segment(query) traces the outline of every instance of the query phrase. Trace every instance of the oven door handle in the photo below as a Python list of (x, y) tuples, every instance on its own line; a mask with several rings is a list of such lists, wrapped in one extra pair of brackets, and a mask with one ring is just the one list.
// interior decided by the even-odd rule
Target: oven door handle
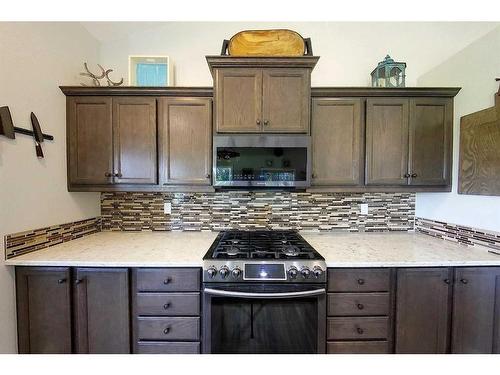
[(239, 292), (208, 288), (205, 288), (203, 292), (211, 295), (229, 297), (252, 298), (263, 298), (267, 299), (284, 298), (295, 298), (313, 296), (320, 295), (326, 293), (325, 288), (303, 291), (292, 292), (276, 293), (257, 293)]

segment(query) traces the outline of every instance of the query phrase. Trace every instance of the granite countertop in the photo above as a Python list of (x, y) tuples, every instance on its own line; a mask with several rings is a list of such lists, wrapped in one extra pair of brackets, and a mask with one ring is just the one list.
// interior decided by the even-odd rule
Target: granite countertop
[[(203, 257), (216, 237), (217, 232), (102, 232), (24, 255), (5, 261), (6, 265), (38, 266), (129, 267), (201, 267)], [(488, 253), (486, 248), (466, 246), (416, 233), (321, 233), (301, 232), (302, 236), (319, 252), (324, 256), (328, 267), (365, 267), (460, 266), (500, 266), (500, 255)]]

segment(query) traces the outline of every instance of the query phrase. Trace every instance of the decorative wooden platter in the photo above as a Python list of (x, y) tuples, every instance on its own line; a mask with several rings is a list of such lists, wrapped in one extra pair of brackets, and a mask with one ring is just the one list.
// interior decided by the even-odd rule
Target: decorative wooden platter
[(294, 31), (283, 29), (278, 29), (274, 30), (247, 30), (239, 32), (232, 37), (229, 42), (229, 55), (238, 57), (251, 56), (303, 56), (305, 51), (305, 42), (301, 35)]

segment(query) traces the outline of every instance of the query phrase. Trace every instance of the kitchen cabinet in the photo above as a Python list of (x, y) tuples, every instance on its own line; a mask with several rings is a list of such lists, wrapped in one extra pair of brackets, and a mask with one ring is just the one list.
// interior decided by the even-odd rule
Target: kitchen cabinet
[(312, 56), (263, 58), (249, 57), (245, 58), (217, 56), (206, 56), (214, 79), (215, 127), (217, 133), (309, 133), (310, 119), (310, 100), (311, 96), (310, 75), (319, 57)]
[(77, 268), (72, 271), (66, 267), (16, 267), (16, 279), (19, 353), (122, 353), (130, 353), (129, 316), (129, 294), (128, 269), (116, 268)]
[(114, 159), (114, 183), (141, 184), (154, 184), (157, 182), (156, 121), (156, 101), (154, 98), (140, 97), (118, 97), (113, 99), (113, 137)]
[(451, 347), (452, 353), (461, 353), (465, 354), (476, 353), (500, 353), (500, 267), (472, 267), (468, 268), (456, 268), (453, 304), (452, 340)]
[(159, 147), (160, 183), (164, 185), (210, 185), (211, 181), (212, 128), (211, 117), (212, 100), (207, 98), (160, 98), (159, 103)]
[(66, 267), (16, 267), (16, 288), (18, 335), (18, 349), (20, 354), (66, 354), (72, 352), (71, 313), (70, 269)]
[(201, 329), (201, 303), (200, 299), (201, 277), (200, 269), (196, 268), (133, 268), (132, 273), (132, 302), (133, 352), (141, 354), (187, 354), (200, 353)]
[(156, 125), (156, 102), (154, 98), (142, 97), (76, 97), (68, 97), (67, 109), (68, 143), (68, 185), (148, 184), (155, 184), (157, 180)]
[(453, 116), (452, 99), (427, 97), (425, 98), (381, 98), (367, 99), (366, 139), (366, 184), (374, 185), (447, 186), (451, 184), (451, 159)]
[(77, 268), (74, 272), (74, 295), (75, 353), (108, 354), (117, 353), (121, 354), (130, 353), (129, 285), (128, 268)]
[(327, 186), (342, 185), (362, 185), (364, 165), (363, 160), (364, 151), (362, 147), (363, 143), (364, 127), (363, 117), (364, 107), (362, 99), (350, 98), (315, 98), (312, 102), (312, 119), (311, 126), (312, 148), (312, 185), (323, 185)]
[(447, 353), (449, 349), (449, 332), (451, 320), (452, 270), (448, 268), (404, 268), (397, 270), (396, 320), (395, 347), (396, 353), (431, 354)]
[(110, 97), (75, 96), (67, 99), (67, 141), (68, 163), (68, 184), (112, 184), (113, 163), (112, 128), (112, 101)]

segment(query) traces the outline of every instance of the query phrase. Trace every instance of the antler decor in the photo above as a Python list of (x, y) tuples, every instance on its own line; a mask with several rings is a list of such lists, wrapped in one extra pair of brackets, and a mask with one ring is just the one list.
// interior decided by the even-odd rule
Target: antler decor
[[(104, 78), (106, 78), (107, 85), (110, 86), (118, 86), (122, 84), (123, 83), (123, 79), (122, 77), (120, 81), (114, 82), (109, 78), (109, 74), (114, 71), (111, 69), (106, 70), (99, 64), (97, 64), (101, 71), (100, 75), (95, 74), (90, 71), (86, 62), (85, 61), (84, 66), (85, 72), (80, 73), (81, 77), (82, 76), (90, 77), (94, 86), (101, 86), (101, 84), (100, 80)], [(82, 86), (87, 86), (87, 84), (81, 83)]]

